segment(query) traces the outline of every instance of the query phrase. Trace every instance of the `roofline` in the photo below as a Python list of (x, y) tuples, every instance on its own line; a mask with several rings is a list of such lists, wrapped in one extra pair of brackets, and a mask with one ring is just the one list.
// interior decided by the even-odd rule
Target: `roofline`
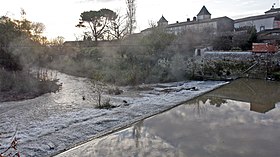
[(279, 12), (280, 10), (280, 8), (273, 8), (275, 9), (271, 9), (265, 12), (266, 13), (275, 12)]
[(234, 20), (236, 22), (234, 23), (242, 22), (250, 20), (256, 20), (266, 18), (276, 17), (275, 16), (280, 14), (280, 13), (275, 13), (273, 14), (268, 14), (253, 16), (247, 17)]
[[(205, 6), (204, 4), (200, 11), (197, 15), (197, 16), (206, 15), (211, 15), (211, 14)], [(206, 12), (206, 14), (202, 14), (203, 8)]]
[(166, 27), (168, 28), (177, 27), (177, 26), (190, 25), (202, 23), (214, 22), (219, 20), (220, 19), (226, 19), (224, 18), (229, 19), (233, 21), (234, 21), (234, 20), (226, 16), (222, 17), (220, 17), (206, 20), (198, 21), (188, 21), (177, 23), (170, 24)]
[(162, 14), (162, 16), (158, 22), (168, 22), (164, 16)]

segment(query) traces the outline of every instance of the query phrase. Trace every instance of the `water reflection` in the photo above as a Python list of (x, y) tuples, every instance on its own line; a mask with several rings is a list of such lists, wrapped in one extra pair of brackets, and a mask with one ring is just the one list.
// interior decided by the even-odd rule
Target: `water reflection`
[(178, 156), (182, 157), (187, 156), (201, 156), (221, 156), (234, 157), (239, 156), (250, 157), (267, 156), (272, 157), (279, 156), (280, 152), (278, 147), (280, 143), (280, 88), (279, 83), (256, 80), (241, 79), (221, 88), (197, 98), (169, 111), (140, 122), (126, 129), (87, 143), (62, 154), (59, 156)]
[(135, 140), (135, 145), (137, 149), (139, 146), (139, 139), (141, 139), (141, 131), (143, 124), (143, 120), (139, 121), (138, 123), (134, 124), (134, 126), (132, 128), (132, 135)]
[(239, 101), (246, 102), (250, 103), (250, 110), (253, 111), (261, 113), (265, 113), (275, 108), (275, 104), (280, 101), (280, 82), (275, 82), (262, 80), (246, 79), (240, 79), (236, 81), (233, 81), (230, 85), (226, 86), (225, 86), (205, 95), (199, 99), (209, 99), (214, 102), (213, 104), (221, 105), (226, 99), (236, 100)]

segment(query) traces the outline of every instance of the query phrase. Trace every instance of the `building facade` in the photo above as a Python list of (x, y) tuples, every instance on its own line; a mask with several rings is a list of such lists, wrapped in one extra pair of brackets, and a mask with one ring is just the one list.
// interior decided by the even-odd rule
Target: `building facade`
[[(166, 28), (167, 31), (176, 35), (178, 35), (182, 33), (190, 31), (195, 32), (199, 32), (206, 31), (210, 33), (211, 32), (215, 34), (219, 32), (229, 32), (233, 31), (234, 27), (234, 21), (226, 16), (218, 18), (211, 18), (211, 15), (205, 6), (204, 5), (197, 15), (191, 20), (188, 17), (187, 21), (181, 22), (177, 22), (172, 24), (168, 24), (168, 21), (162, 16), (158, 22), (158, 27), (162, 27)], [(153, 28), (149, 28), (144, 30), (140, 33), (146, 34), (150, 33), (151, 29)]]
[(264, 15), (253, 16), (239, 19), (236, 19), (234, 23), (234, 28), (236, 29), (249, 26), (254, 27), (256, 28), (257, 32), (265, 31), (266, 30), (279, 29), (280, 27), (280, 8), (276, 8), (272, 7), (270, 10), (266, 11)]
[(233, 20), (227, 17), (221, 17), (219, 18), (210, 19), (202, 20), (196, 20), (183, 22), (179, 23), (171, 24), (167, 26), (167, 30), (171, 33), (173, 33), (177, 35), (188, 31), (201, 32), (206, 31), (210, 33), (211, 32), (214, 34), (225, 32), (229, 32), (233, 31)]

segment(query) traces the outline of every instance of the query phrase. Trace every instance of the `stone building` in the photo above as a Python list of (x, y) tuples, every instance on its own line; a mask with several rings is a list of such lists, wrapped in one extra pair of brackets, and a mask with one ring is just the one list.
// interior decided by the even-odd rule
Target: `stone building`
[(203, 6), (199, 13), (197, 15), (197, 19), (198, 21), (209, 20), (211, 19), (211, 15), (205, 6)]
[(163, 15), (157, 23), (159, 25), (157, 26), (164, 27), (168, 26), (168, 22), (164, 17)]
[[(172, 24), (168, 24), (168, 21), (162, 16), (158, 22), (158, 27), (165, 27), (168, 32), (172, 33), (177, 35), (188, 31), (199, 32), (205, 31), (210, 32), (216, 34), (220, 32), (229, 32), (233, 31), (234, 25), (234, 21), (226, 16), (217, 18), (211, 18), (211, 15), (205, 6), (204, 5), (197, 15), (191, 20), (188, 17), (187, 21), (181, 22), (177, 22)], [(143, 35), (149, 33), (152, 29), (153, 28), (149, 28), (147, 29), (142, 31)]]
[(274, 6), (269, 10), (264, 13), (266, 14), (256, 16), (252, 16), (235, 20), (234, 23), (234, 28), (237, 29), (239, 28), (251, 26), (256, 28), (257, 32), (265, 31), (266, 30), (279, 29), (280, 27), (280, 8), (274, 8)]

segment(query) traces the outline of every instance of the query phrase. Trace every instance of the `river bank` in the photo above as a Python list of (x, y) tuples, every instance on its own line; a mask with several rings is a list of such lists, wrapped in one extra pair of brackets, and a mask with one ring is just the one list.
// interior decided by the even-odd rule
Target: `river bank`
[[(12, 135), (16, 132), (16, 136), (18, 139), (18, 149), (22, 156), (50, 156), (59, 153), (76, 145), (129, 125), (142, 119), (162, 112), (204, 93), (212, 90), (225, 84), (227, 82), (207, 81), (199, 81), (179, 82), (163, 84), (144, 85), (150, 87), (140, 91), (134, 88), (128, 87), (119, 87), (124, 92), (120, 95), (115, 95), (103, 94), (110, 99), (112, 104), (118, 107), (109, 110), (103, 109), (97, 109), (93, 106), (96, 101), (95, 97), (92, 91), (93, 86), (91, 81), (85, 78), (81, 78), (72, 76), (57, 72), (56, 78), (62, 83), (62, 87), (60, 91), (56, 93), (48, 93), (33, 99), (15, 102), (4, 102), (0, 103), (0, 131), (3, 144), (0, 148), (1, 151), (11, 140)], [(84, 95), (85, 100), (81, 99)], [(124, 100), (127, 102), (125, 105)]]
[(51, 81), (47, 82), (41, 83), (40, 84), (38, 88), (40, 90), (32, 90), (32, 89), (28, 91), (24, 92), (20, 92), (16, 90), (5, 91), (0, 92), (0, 102), (18, 101), (24, 101), (22, 100), (32, 99), (47, 93), (56, 92), (59, 90), (59, 85), (57, 85), (55, 81)]
[(25, 100), (35, 98), (39, 96), (47, 93), (59, 91), (60, 85), (57, 84), (58, 80), (53, 77), (49, 77), (53, 74), (48, 74), (48, 70), (43, 70), (39, 68), (35, 71), (35, 69), (32, 73), (28, 71), (12, 71), (0, 70), (0, 102), (17, 101)]
[(200, 56), (196, 56), (194, 60), (189, 67), (191, 67), (194, 78), (208, 79), (215, 80), (223, 80), (239, 78), (241, 77), (248, 78), (266, 79), (273, 80), (280, 80), (279, 74), (280, 68), (280, 53), (263, 53), (241, 52), (222, 52), (208, 51), (210, 52), (205, 52)]

